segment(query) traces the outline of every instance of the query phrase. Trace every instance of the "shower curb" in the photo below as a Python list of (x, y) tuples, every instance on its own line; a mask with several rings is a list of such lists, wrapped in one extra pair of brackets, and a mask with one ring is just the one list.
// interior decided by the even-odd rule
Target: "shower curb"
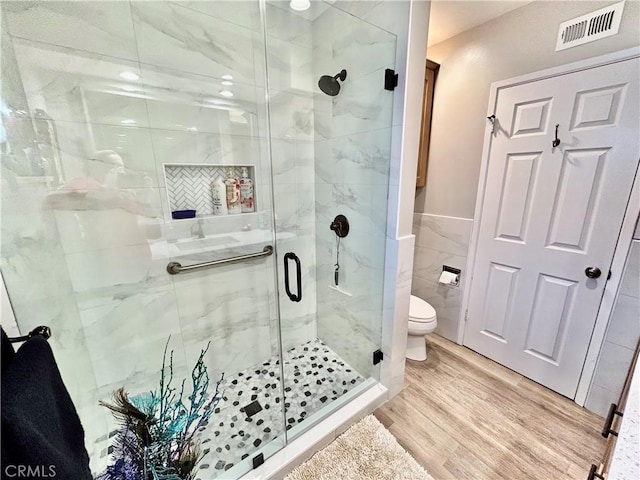
[(266, 460), (264, 464), (241, 477), (242, 480), (261, 480), (283, 478), (296, 467), (308, 459), (315, 453), (328, 445), (351, 426), (386, 402), (388, 391), (384, 386), (377, 384), (369, 388), (338, 410), (316, 425)]

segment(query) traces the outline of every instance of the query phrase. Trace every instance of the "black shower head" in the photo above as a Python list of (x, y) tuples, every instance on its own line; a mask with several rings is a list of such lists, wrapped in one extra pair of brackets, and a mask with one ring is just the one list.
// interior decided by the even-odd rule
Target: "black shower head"
[(330, 96), (335, 96), (339, 93), (340, 89), (340, 84), (337, 80), (344, 81), (347, 76), (347, 72), (344, 68), (343, 70), (334, 76), (325, 75), (321, 77), (318, 83), (319, 88), (326, 94)]

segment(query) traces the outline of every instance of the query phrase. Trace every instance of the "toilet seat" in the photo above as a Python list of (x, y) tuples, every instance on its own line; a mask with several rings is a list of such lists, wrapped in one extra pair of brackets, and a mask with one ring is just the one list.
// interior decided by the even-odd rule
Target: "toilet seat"
[(422, 323), (432, 323), (436, 321), (436, 311), (430, 304), (418, 297), (411, 295), (410, 300), (409, 321), (413, 322)]

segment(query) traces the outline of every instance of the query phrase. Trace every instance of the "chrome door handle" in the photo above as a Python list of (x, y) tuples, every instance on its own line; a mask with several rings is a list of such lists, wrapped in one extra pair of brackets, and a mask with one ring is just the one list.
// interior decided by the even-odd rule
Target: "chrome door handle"
[(595, 279), (600, 277), (602, 272), (601, 271), (598, 267), (587, 267), (585, 270), (585, 275), (589, 278)]

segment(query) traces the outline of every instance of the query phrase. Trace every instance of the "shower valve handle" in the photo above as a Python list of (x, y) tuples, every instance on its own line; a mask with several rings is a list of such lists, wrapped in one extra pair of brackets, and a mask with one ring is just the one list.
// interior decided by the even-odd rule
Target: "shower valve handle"
[(347, 219), (344, 215), (337, 215), (333, 221), (330, 225), (330, 229), (335, 232), (338, 237), (343, 238), (347, 236), (349, 232), (349, 223)]

